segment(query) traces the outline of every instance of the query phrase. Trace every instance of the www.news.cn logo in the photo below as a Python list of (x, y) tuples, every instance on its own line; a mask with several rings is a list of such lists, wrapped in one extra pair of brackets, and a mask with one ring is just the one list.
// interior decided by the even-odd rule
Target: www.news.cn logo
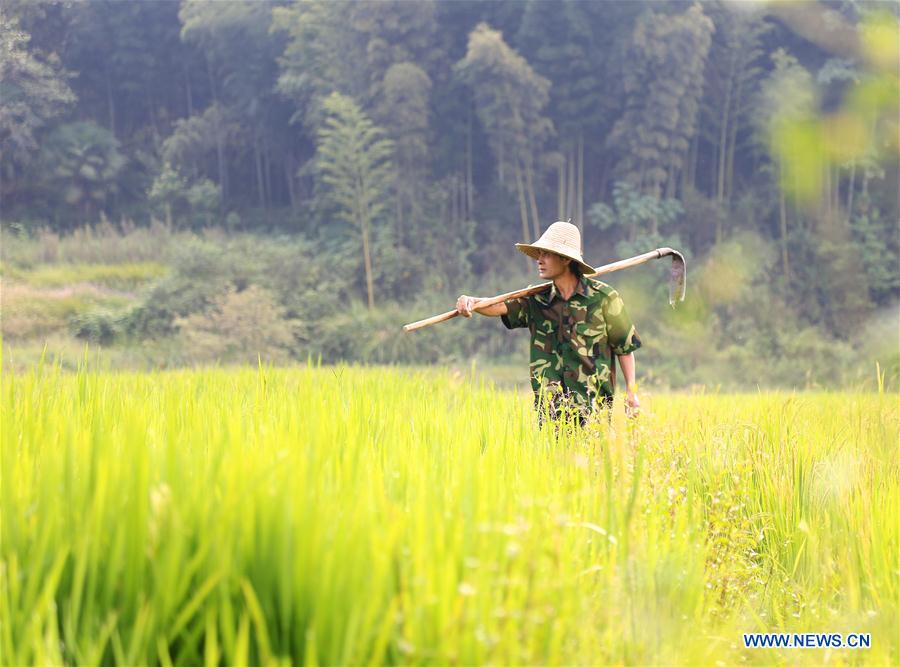
[(850, 633), (845, 636), (839, 633), (743, 633), (744, 648), (870, 648), (871, 638), (869, 633)]

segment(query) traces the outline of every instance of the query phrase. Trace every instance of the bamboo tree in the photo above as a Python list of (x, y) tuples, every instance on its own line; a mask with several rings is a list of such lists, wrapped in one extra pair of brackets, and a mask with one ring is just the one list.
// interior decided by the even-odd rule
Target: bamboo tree
[(700, 113), (701, 134), (713, 150), (711, 192), (720, 203), (727, 204), (733, 196), (734, 163), (738, 134), (747, 124), (762, 73), (759, 63), (763, 54), (762, 43), (771, 26), (757, 13), (736, 11), (731, 7), (719, 1), (705, 4), (704, 9), (715, 25), (707, 68), (706, 80)]
[(383, 84), (383, 100), (378, 110), (379, 116), (385, 119), (384, 126), (395, 146), (395, 159), (397, 170), (396, 188), (397, 194), (396, 208), (398, 217), (396, 226), (399, 239), (404, 237), (402, 231), (407, 220), (417, 224), (422, 222), (422, 207), (428, 175), (428, 144), (430, 79), (422, 69), (413, 63), (406, 62), (394, 65), (387, 71)]
[(695, 5), (682, 14), (673, 16), (651, 12), (643, 16), (636, 25), (627, 57), (624, 81), (627, 99), (626, 109), (607, 138), (607, 146), (618, 155), (617, 176), (631, 182), (644, 192), (658, 199), (672, 192), (674, 183), (684, 167), (696, 129), (696, 121), (703, 84), (703, 76), (714, 27), (700, 5)]
[(621, 3), (588, 3), (572, 0), (549, 2), (542, 0), (527, 0), (515, 41), (520, 51), (538, 73), (552, 82), (552, 101), (548, 113), (558, 133), (554, 150), (566, 156), (566, 171), (556, 174), (558, 180), (562, 177), (562, 187), (557, 183), (557, 217), (564, 220), (570, 217), (581, 228), (584, 219), (586, 150), (592, 136), (601, 137), (608, 131), (611, 120), (617, 116), (621, 96), (612, 93), (621, 76), (613, 70), (611, 54), (619, 52), (619, 44), (612, 26), (616, 24), (630, 24), (634, 13), (641, 10)]
[[(482, 22), (470, 35), (466, 57), (456, 65), (459, 76), (472, 88), (477, 116), (484, 127), (496, 159), (501, 178), (507, 166), (513, 171), (515, 193), (519, 204), (521, 226), (526, 238), (532, 233), (539, 236), (540, 226), (533, 172), (544, 143), (553, 130), (552, 122), (542, 114), (549, 98), (549, 81), (534, 72), (527, 61), (504, 42), (502, 34)], [(532, 224), (529, 226), (529, 209)]]
[(326, 115), (324, 123), (318, 134), (316, 166), (323, 203), (333, 206), (337, 217), (353, 225), (360, 233), (363, 247), (368, 305), (371, 310), (375, 306), (371, 242), (372, 227), (388, 209), (394, 176), (391, 161), (395, 144), (384, 136), (384, 131), (372, 123), (351, 98), (333, 92), (322, 104)]
[[(790, 123), (793, 118), (807, 114), (814, 102), (812, 91), (812, 78), (796, 59), (780, 49), (771, 56), (775, 69), (763, 83), (757, 106), (758, 116), (755, 118), (758, 138), (765, 143), (771, 144), (783, 123)], [(788, 210), (785, 191), (789, 186), (784, 161), (777, 151), (773, 151), (778, 192), (779, 242), (781, 248), (782, 270), (786, 280), (790, 278), (790, 260), (788, 244), (789, 229)]]
[[(786, 199), (783, 186), (778, 188), (779, 200), (779, 218), (780, 242), (783, 274), (786, 281), (790, 281), (790, 265), (787, 236), (788, 236)], [(779, 172), (779, 180), (784, 179), (783, 168), (779, 162), (778, 170)]]

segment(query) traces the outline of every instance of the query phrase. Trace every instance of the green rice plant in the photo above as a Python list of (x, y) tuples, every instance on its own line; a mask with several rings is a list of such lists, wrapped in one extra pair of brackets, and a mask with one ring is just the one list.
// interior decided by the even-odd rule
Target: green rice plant
[[(898, 603), (900, 405), (891, 393), (644, 394), (642, 418), (626, 422), (620, 401), (611, 426), (602, 418), (585, 430), (537, 428), (528, 393), (501, 390), (471, 374), (346, 366), (246, 367), (140, 373), (98, 372), (84, 365), (74, 374), (41, 360), (26, 372), (3, 374), (0, 436), (0, 662), (7, 664), (590, 664), (835, 663), (896, 664), (900, 655)], [(743, 649), (742, 632), (871, 632), (869, 650)]]

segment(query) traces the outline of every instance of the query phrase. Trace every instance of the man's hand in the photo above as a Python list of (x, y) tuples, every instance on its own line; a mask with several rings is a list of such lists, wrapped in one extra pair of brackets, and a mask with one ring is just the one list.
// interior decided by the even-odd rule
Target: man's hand
[(472, 312), (479, 299), (476, 297), (460, 295), (457, 301), (456, 307), (459, 314), (465, 317), (472, 317)]
[(639, 416), (640, 412), (640, 403), (636, 393), (632, 390), (628, 390), (625, 399), (625, 408), (626, 416), (630, 418), (635, 418)]

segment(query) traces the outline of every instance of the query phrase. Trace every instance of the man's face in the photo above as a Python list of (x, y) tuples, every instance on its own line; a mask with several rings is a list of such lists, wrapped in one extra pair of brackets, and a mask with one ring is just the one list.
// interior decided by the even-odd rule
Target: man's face
[(544, 250), (540, 250), (537, 260), (539, 275), (542, 279), (553, 280), (566, 274), (568, 265), (572, 260), (561, 256), (555, 253)]

